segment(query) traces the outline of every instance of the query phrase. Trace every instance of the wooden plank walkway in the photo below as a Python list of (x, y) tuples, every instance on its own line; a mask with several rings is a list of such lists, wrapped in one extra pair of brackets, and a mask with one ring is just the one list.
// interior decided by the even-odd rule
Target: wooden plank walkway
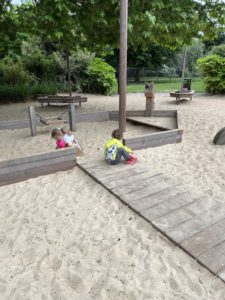
[(95, 162), (78, 163), (79, 167), (87, 173), (129, 207), (149, 222), (169, 239), (184, 250), (219, 278), (225, 282), (225, 205), (215, 200), (199, 194), (197, 195), (190, 191), (187, 186), (181, 184), (159, 172), (148, 167), (144, 164), (140, 162), (134, 165), (126, 165), (122, 163), (112, 167), (103, 161), (93, 161)]

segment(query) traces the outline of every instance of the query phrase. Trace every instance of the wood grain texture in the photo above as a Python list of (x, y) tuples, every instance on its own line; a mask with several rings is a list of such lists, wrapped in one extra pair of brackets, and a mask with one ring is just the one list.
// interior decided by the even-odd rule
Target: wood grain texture
[(203, 195), (192, 193), (188, 187), (146, 166), (140, 162), (132, 166), (128, 166), (120, 164), (113, 167), (101, 162), (98, 166), (95, 162), (89, 162), (82, 165), (83, 170), (87, 167), (86, 172), (90, 175), (106, 188), (114, 195), (138, 214), (143, 217), (162, 233), (177, 244), (212, 272), (225, 281), (225, 217), (225, 205)]
[[(196, 200), (196, 199), (195, 195), (194, 195), (189, 192), (189, 199), (195, 199), (195, 201), (191, 201), (191, 203), (187, 202), (187, 203), (182, 203), (181, 201), (181, 206), (180, 208), (177, 201), (179, 197), (180, 196), (175, 196), (172, 200), (172, 205), (170, 205), (171, 201), (166, 202), (161, 205), (157, 206), (155, 210), (155, 215), (157, 212), (157, 208), (158, 210), (163, 209), (160, 211), (161, 215), (162, 216), (155, 219), (154, 219), (153, 223), (162, 230), (167, 230), (189, 220), (195, 216), (199, 215), (203, 212), (209, 209), (215, 205), (216, 204), (214, 200), (210, 198), (203, 197), (199, 199)], [(185, 193), (183, 193), (183, 198), (185, 195)], [(165, 216), (162, 214), (166, 212)], [(185, 198), (185, 202), (188, 200), (186, 199)], [(153, 214), (154, 210), (152, 210)]]
[(214, 206), (209, 210), (181, 224), (174, 228), (167, 231), (166, 232), (173, 240), (180, 244), (181, 243), (186, 239), (187, 239), (205, 229), (213, 225), (223, 219), (225, 214), (225, 205), (221, 204), (216, 204), (218, 205)]
[(209, 227), (197, 234), (182, 242), (181, 246), (187, 250), (190, 254), (197, 258), (198, 257), (203, 254), (209, 251), (217, 245), (225, 241), (225, 219), (222, 219), (222, 220), (215, 224)]
[(42, 175), (53, 173), (58, 171), (62, 171), (67, 170), (73, 168), (76, 164), (76, 159), (74, 149), (65, 149), (65, 150), (39, 154), (21, 158), (5, 161), (0, 162), (0, 186), (17, 182)]
[(223, 242), (215, 247), (211, 250), (197, 258), (197, 260), (207, 267), (208, 268), (214, 273), (216, 274), (218, 273), (225, 268), (225, 242)]

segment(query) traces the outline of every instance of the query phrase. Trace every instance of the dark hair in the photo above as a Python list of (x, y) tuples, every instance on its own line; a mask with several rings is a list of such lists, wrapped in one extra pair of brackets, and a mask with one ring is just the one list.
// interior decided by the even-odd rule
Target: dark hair
[(116, 139), (121, 140), (123, 136), (123, 135), (120, 129), (116, 129), (112, 131), (112, 137)]
[(60, 132), (62, 132), (64, 135), (66, 133), (63, 128), (55, 128), (53, 129), (52, 129), (51, 133), (51, 137), (53, 137), (53, 138)]

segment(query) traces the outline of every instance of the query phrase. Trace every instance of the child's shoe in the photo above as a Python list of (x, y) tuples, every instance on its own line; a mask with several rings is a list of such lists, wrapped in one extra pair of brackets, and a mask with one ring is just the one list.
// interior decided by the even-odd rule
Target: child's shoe
[(131, 157), (125, 162), (128, 164), (132, 165), (136, 163), (137, 159), (138, 158)]

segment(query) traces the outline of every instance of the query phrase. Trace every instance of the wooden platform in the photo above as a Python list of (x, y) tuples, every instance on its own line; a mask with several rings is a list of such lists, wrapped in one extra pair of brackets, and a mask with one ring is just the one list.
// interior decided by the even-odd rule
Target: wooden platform
[(169, 239), (188, 253), (195, 259), (218, 277), (225, 282), (225, 205), (211, 198), (208, 198), (204, 195), (195, 195), (184, 185), (177, 182), (158, 171), (150, 168), (140, 162), (132, 166), (123, 164), (112, 166), (103, 161), (80, 163), (79, 166), (82, 169), (129, 207), (149, 222)]

